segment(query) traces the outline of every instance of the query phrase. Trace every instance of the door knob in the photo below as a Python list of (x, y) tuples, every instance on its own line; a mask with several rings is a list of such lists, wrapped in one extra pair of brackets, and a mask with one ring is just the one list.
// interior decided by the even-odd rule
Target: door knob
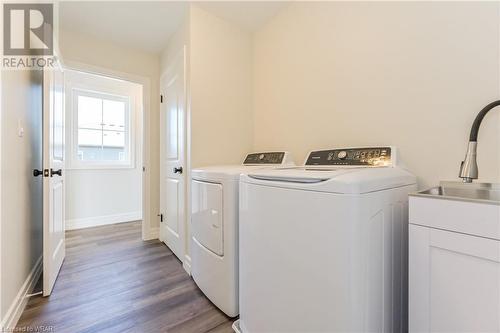
[(41, 176), (43, 175), (43, 171), (42, 170), (34, 169), (33, 172), (33, 176), (36, 177)]
[(51, 169), (50, 170), (50, 177), (54, 177), (52, 176), (55, 175), (62, 176), (62, 169), (55, 170)]
[(183, 173), (183, 168), (181, 167), (174, 167), (173, 170), (174, 173), (178, 173), (181, 174)]

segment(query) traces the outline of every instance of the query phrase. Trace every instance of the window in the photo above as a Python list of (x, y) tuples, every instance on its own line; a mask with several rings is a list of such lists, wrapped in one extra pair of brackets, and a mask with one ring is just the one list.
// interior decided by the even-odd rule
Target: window
[(132, 163), (131, 158), (132, 154), (131, 149), (130, 101), (128, 97), (73, 89), (73, 114), (74, 120), (73, 143), (73, 154), (72, 158), (74, 166), (131, 166)]

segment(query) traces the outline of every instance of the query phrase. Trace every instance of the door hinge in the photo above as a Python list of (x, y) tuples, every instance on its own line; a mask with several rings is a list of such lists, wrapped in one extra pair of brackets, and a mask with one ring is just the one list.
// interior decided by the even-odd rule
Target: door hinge
[(144, 172), (146, 171), (146, 167), (144, 165), (142, 168), (143, 173)]
[(160, 103), (163, 103), (163, 96), (161, 93), (160, 98)]
[(161, 214), (156, 215), (160, 217), (160, 222), (163, 222), (163, 213), (159, 213)]

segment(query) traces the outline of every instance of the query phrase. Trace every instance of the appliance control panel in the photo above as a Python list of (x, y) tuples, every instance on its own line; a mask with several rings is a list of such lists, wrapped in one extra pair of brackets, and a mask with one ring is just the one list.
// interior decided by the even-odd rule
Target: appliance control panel
[(305, 165), (322, 165), (329, 166), (333, 165), (358, 166), (392, 166), (392, 152), (391, 147), (371, 147), (369, 148), (352, 148), (338, 149), (315, 151), (311, 152), (308, 157)]
[(244, 165), (267, 164), (283, 164), (285, 161), (285, 152), (263, 152), (261, 153), (252, 153), (247, 155), (243, 163)]

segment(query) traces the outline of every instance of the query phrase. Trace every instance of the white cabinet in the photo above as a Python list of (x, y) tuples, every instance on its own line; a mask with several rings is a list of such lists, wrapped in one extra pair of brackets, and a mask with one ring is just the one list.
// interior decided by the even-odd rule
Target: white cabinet
[(409, 323), (409, 332), (500, 332), (500, 241), (492, 239), (468, 235), (456, 232), (441, 230), (425, 226), (410, 225), (409, 232), (409, 310), (410, 314)]

